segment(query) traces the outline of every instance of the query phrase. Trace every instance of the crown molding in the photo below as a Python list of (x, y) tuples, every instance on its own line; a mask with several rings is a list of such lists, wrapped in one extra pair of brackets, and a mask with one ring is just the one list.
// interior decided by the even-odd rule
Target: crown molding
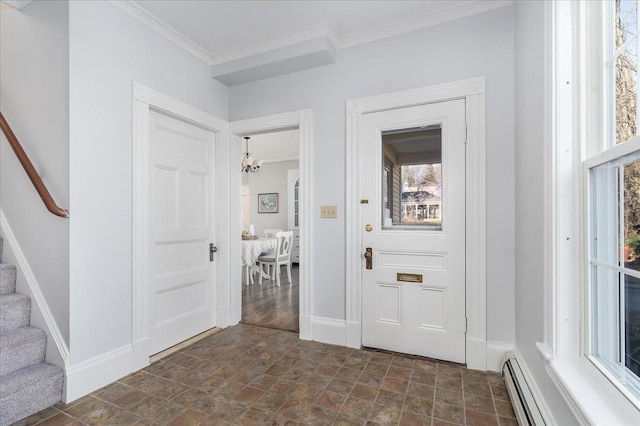
[(109, 0), (111, 4), (137, 20), (149, 28), (194, 56), (209, 65), (212, 65), (210, 53), (205, 49), (181, 33), (130, 0)]
[(27, 6), (34, 1), (32, 0), (1, 0), (0, 2), (12, 7), (18, 10), (22, 9)]
[(318, 38), (327, 37), (336, 47), (336, 43), (340, 40), (331, 23), (321, 23), (301, 30), (281, 35), (275, 38), (237, 48), (230, 49), (211, 56), (211, 65), (217, 65), (242, 59), (256, 55), (273, 51), (277, 49), (284, 48)]
[[(302, 30), (284, 34), (276, 38), (227, 50), (217, 54), (213, 54), (144, 9), (131, 0), (110, 0), (110, 3), (136, 19), (151, 29), (190, 53), (210, 66), (218, 65), (264, 53), (321, 37), (326, 37), (332, 42), (336, 49), (344, 49), (403, 34), (463, 18), (508, 6), (513, 4), (513, 0), (476, 0), (453, 6), (446, 9), (398, 21), (358, 33), (339, 35), (332, 23), (327, 22), (308, 27)], [(8, 3), (28, 3), (28, 1), (18, 1), (2, 0)]]
[(342, 49), (356, 46), (434, 26), (479, 14), (500, 8), (508, 6), (513, 4), (513, 0), (477, 0), (453, 6), (427, 14), (420, 15), (377, 27), (361, 32), (343, 36), (341, 39), (334, 43), (337, 49)]

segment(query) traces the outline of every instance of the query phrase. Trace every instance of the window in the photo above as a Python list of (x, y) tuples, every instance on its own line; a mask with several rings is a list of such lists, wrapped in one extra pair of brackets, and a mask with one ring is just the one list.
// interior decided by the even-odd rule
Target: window
[(640, 401), (640, 150), (640, 138), (637, 131), (638, 117), (638, 99), (637, 62), (639, 43), (638, 0), (616, 0), (612, 2), (604, 2), (602, 48), (605, 88), (601, 138), (593, 131), (586, 143), (591, 155), (583, 159), (588, 181), (586, 186), (588, 219), (587, 232), (588, 279), (589, 283), (587, 316), (589, 324), (587, 351), (595, 364), (606, 372)]
[(383, 205), (382, 226), (387, 229), (396, 228), (422, 229), (434, 231), (442, 230), (442, 126), (438, 124), (424, 127), (394, 130), (382, 132), (382, 156), (384, 160), (382, 176)]

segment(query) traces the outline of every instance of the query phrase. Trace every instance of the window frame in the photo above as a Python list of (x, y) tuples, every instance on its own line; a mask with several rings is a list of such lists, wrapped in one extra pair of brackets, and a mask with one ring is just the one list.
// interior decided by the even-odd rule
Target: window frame
[[(603, 33), (605, 29), (604, 2), (583, 1), (577, 2), (567, 1), (545, 2), (545, 20), (549, 36), (545, 43), (547, 78), (545, 82), (545, 133), (550, 143), (545, 145), (545, 330), (544, 341), (536, 344), (546, 362), (548, 374), (579, 421), (585, 424), (620, 424), (635, 423), (640, 413), (640, 401), (625, 388), (591, 356), (591, 348), (589, 316), (590, 310), (590, 263), (589, 232), (590, 228), (589, 199), (589, 167), (608, 158), (640, 148), (640, 142), (626, 142), (604, 150), (604, 142), (611, 129), (607, 126), (611, 118), (605, 108), (610, 92), (604, 67)], [(593, 88), (608, 88), (601, 91)]]

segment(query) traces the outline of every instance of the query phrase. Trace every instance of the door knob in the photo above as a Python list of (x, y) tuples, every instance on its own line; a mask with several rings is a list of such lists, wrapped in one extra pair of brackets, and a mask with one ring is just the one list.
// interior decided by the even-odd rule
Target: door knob
[(364, 254), (366, 265), (366, 269), (371, 270), (372, 268), (372, 259), (373, 257), (372, 252), (372, 248), (366, 248), (366, 250)]

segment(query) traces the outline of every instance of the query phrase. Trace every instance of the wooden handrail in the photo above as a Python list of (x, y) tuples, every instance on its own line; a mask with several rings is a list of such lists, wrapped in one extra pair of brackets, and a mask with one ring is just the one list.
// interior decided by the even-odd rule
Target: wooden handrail
[(47, 209), (52, 213), (57, 216), (65, 218), (69, 218), (69, 212), (56, 204), (41, 178), (21, 146), (17, 138), (1, 112), (0, 113), (0, 126), (8, 141), (28, 176), (44, 203)]

